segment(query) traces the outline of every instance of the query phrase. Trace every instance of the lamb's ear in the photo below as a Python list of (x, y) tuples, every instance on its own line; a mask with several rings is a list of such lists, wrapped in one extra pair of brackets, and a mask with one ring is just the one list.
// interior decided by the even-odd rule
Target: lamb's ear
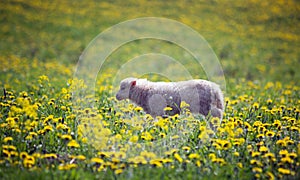
[(135, 80), (130, 83), (131, 87), (132, 87), (136, 85), (136, 80)]

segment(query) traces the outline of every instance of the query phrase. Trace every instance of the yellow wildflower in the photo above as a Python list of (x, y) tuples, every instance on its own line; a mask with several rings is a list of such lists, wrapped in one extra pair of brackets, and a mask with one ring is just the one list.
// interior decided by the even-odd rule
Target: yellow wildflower
[(67, 144), (68, 147), (77, 148), (81, 146), (75, 141), (77, 140), (72, 140)]
[(182, 163), (183, 161), (183, 160), (177, 152), (176, 154), (175, 152), (174, 157), (178, 162)]

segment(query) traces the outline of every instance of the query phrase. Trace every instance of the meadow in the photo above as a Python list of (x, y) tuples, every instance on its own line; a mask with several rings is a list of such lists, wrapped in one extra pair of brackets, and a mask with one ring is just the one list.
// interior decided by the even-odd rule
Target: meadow
[[(300, 4), (297, 0), (277, 1), (266, 0), (236, 1), (231, 0), (221, 1), (96, 1), (42, 1), (6, 0), (0, 2), (0, 73), (0, 179), (7, 179), (166, 179), (299, 179), (300, 133), (300, 74), (299, 70), (300, 56), (299, 52), (300, 42)], [(224, 71), (226, 86), (224, 90), (226, 107), (223, 120), (191, 114), (188, 109), (188, 104), (182, 103), (182, 114), (155, 120), (129, 101), (117, 101), (113, 95), (119, 87), (113, 82), (122, 65), (136, 56), (151, 52), (165, 54), (178, 60), (189, 72), (193, 78), (206, 78), (205, 69), (193, 63), (193, 57), (183, 49), (171, 43), (153, 39), (135, 41), (118, 48), (107, 58), (97, 78), (95, 89), (91, 92), (84, 81), (74, 77), (79, 57), (91, 41), (101, 32), (118, 23), (140, 17), (163, 17), (178, 21), (192, 28), (204, 37), (216, 54)], [(171, 80), (161, 74), (145, 74), (144, 76), (154, 81)], [(182, 72), (177, 66), (165, 66), (162, 61), (164, 69), (169, 72)], [(80, 98), (74, 98), (74, 92), (80, 93)]]

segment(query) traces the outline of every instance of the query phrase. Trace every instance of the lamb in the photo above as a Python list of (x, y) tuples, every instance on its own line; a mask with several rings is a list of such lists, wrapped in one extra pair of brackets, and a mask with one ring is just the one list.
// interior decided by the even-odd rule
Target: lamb
[[(141, 79), (129, 77), (121, 81), (120, 86), (120, 90), (117, 92), (116, 97), (117, 100), (129, 99), (138, 105), (142, 107), (145, 112), (153, 117), (180, 114), (181, 111), (180, 106), (181, 102), (183, 101), (189, 104), (189, 108), (192, 113), (202, 114), (202, 115), (206, 116), (210, 113), (213, 117), (217, 117), (221, 119), (223, 114), (224, 108), (224, 104), (223, 95), (218, 85), (210, 81), (197, 79), (193, 80), (174, 82), (152, 82), (145, 79)], [(165, 108), (169, 106), (171, 110), (166, 113)]]

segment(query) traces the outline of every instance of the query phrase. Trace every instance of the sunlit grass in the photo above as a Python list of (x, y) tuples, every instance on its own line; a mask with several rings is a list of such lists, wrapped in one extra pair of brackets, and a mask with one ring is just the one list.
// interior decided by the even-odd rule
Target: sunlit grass
[[(123, 179), (144, 177), (148, 179), (191, 179), (197, 177), (208, 179), (299, 179), (300, 131), (300, 95), (298, 63), (299, 59), (299, 3), (295, 1), (254, 1), (166, 2), (141, 1), (137, 2), (117, 1), (113, 3), (88, 1), (80, 3), (73, 1), (44, 1), (0, 1), (1, 26), (0, 59), (0, 178), (9, 179), (19, 177), (25, 179), (35, 178), (44, 179), (56, 177), (63, 179), (86, 179), (118, 178)], [(226, 82), (225, 102), (226, 106), (223, 121), (210, 117), (206, 118), (189, 113), (187, 104), (182, 103), (183, 111), (180, 115), (155, 119), (144, 113), (142, 109), (127, 101), (118, 102), (114, 97), (115, 86), (112, 81), (121, 64), (138, 55), (151, 52), (166, 54), (175, 58), (186, 67), (194, 78), (205, 78), (205, 74), (201, 67), (194, 65), (192, 56), (176, 45), (156, 40), (136, 41), (119, 48), (109, 57), (99, 73), (94, 94), (86, 91), (84, 82), (72, 77), (79, 56), (90, 40), (103, 30), (119, 22), (142, 16), (161, 16), (179, 21), (194, 28), (209, 42), (216, 53), (224, 70)], [(168, 78), (153, 74), (143, 76), (155, 81), (166, 80)], [(82, 96), (76, 98), (73, 92), (79, 89)], [(170, 66), (170, 71), (179, 71)]]
[(83, 86), (79, 81), (70, 81), (69, 85), (56, 92), (51, 90), (51, 80), (46, 76), (39, 76), (33, 85), (38, 88), (28, 91), (17, 91), (11, 88), (4, 88), (1, 98), (1, 164), (2, 168), (23, 168), (33, 171), (42, 171), (42, 169), (49, 169), (61, 171), (68, 171), (74, 169), (83, 169), (88, 172), (105, 172), (109, 171), (118, 176), (125, 177), (130, 176), (131, 169), (146, 167), (150, 169), (162, 168), (187, 171), (191, 168), (204, 176), (225, 176), (232, 177), (235, 173), (238, 177), (257, 178), (290, 178), (298, 176), (299, 136), (300, 127), (299, 116), (299, 87), (291, 84), (283, 85), (279, 82), (275, 83), (260, 84), (249, 81), (232, 91), (228, 92), (226, 99), (226, 110), (221, 124), (218, 119), (212, 118), (205, 120), (194, 116), (187, 111), (180, 115), (155, 120), (150, 116), (143, 113), (141, 108), (126, 102), (117, 102), (114, 98), (106, 96), (84, 99), (91, 101), (108, 99), (107, 104), (94, 108), (90, 108), (72, 111), (71, 89)]

